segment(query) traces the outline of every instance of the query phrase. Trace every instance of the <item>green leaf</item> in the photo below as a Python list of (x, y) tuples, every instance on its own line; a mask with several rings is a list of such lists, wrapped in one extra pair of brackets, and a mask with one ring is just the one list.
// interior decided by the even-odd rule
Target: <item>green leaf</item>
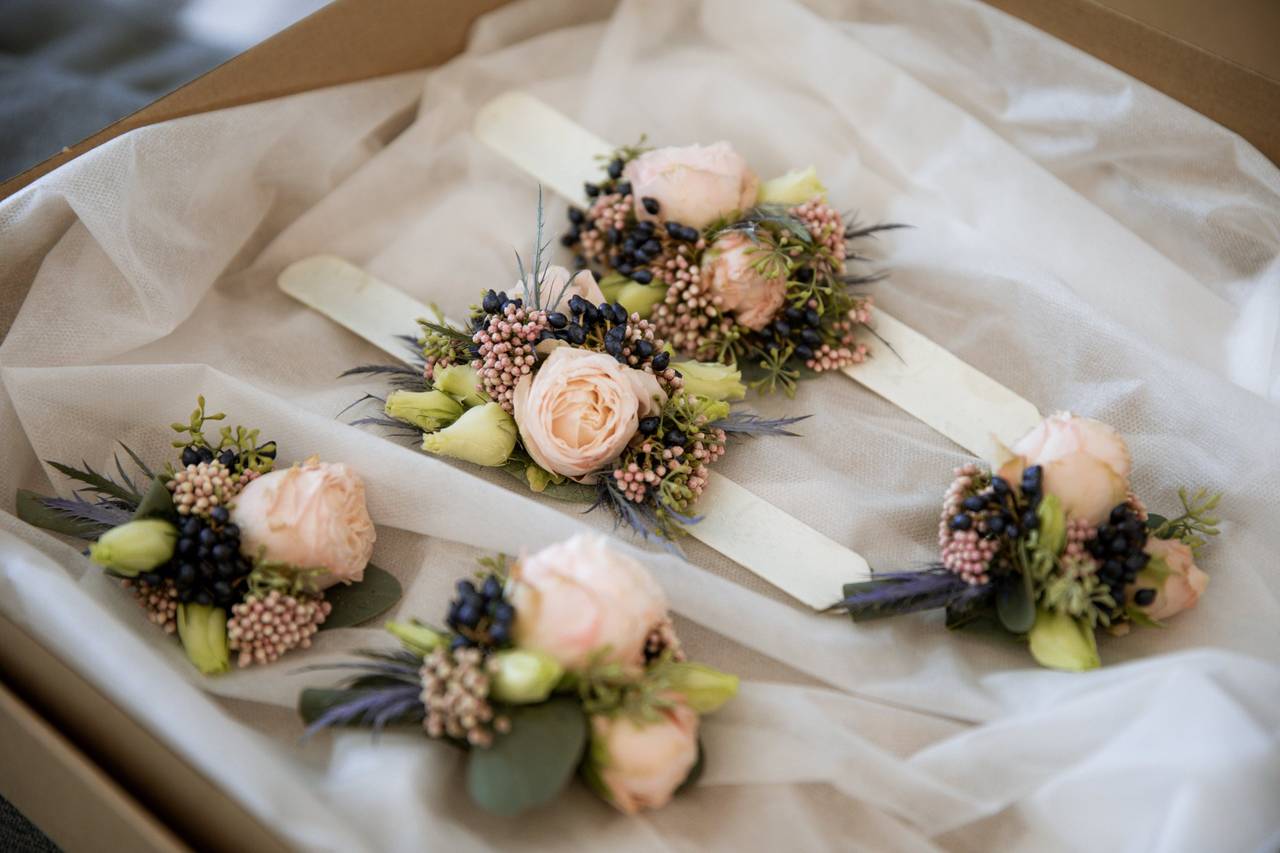
[[(539, 494), (562, 501), (577, 503), (593, 503), (596, 498), (596, 492), (593, 487), (570, 480), (565, 480), (560, 483), (548, 482)], [(528, 486), (529, 482), (527, 475), (528, 462), (519, 458), (514, 458), (503, 466), (504, 471)]]
[(31, 525), (57, 533), (83, 539), (94, 539), (108, 528), (104, 525), (75, 518), (65, 513), (46, 506), (42, 500), (42, 496), (28, 490), (19, 489), (16, 496), (16, 513), (19, 518)]
[(996, 594), (996, 610), (1001, 623), (1010, 633), (1025, 634), (1031, 630), (1036, 620), (1036, 612), (1030, 576), (1023, 574), (1015, 579), (1009, 579), (998, 586)]
[(93, 491), (123, 500), (131, 506), (136, 506), (141, 500), (141, 495), (116, 483), (110, 479), (94, 471), (86, 465), (84, 471), (55, 461), (47, 460), (48, 464), (69, 478), (83, 483), (89, 486)]
[(179, 520), (179, 515), (174, 506), (171, 493), (167, 487), (165, 478), (157, 476), (152, 481), (150, 486), (138, 505), (133, 516), (133, 520), (150, 519), (159, 519), (169, 521), (176, 524)]
[(349, 585), (338, 584), (325, 590), (325, 597), (332, 607), (331, 611), (319, 630), (354, 626), (382, 615), (400, 600), (402, 593), (401, 583), (388, 572), (371, 564), (365, 567), (363, 580)]
[(328, 710), (352, 698), (350, 690), (339, 688), (305, 688), (300, 695), (298, 705), (299, 714), (308, 725), (313, 722)]
[(1149, 513), (1147, 521), (1147, 527), (1149, 531), (1153, 531), (1157, 530), (1168, 522), (1168, 519), (1164, 516), (1153, 513)]
[(541, 704), (517, 707), (510, 711), (511, 732), (498, 736), (491, 747), (471, 749), (467, 769), (467, 789), (473, 801), (490, 812), (510, 817), (552, 801), (571, 779), (582, 758), (588, 739), (586, 718), (578, 701), (571, 698), (557, 698)]
[(1135, 624), (1143, 627), (1154, 628), (1165, 628), (1166, 624), (1154, 619), (1138, 607), (1131, 605), (1126, 608), (1126, 614), (1130, 620)]

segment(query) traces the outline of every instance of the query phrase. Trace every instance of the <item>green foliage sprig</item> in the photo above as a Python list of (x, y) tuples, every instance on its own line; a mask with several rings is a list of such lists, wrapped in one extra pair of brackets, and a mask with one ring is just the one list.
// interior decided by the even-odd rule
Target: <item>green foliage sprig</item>
[(1218, 506), (1223, 493), (1210, 493), (1202, 487), (1189, 497), (1186, 487), (1178, 489), (1183, 511), (1181, 515), (1171, 519), (1154, 514), (1149, 514), (1148, 527), (1152, 536), (1162, 539), (1177, 539), (1185, 543), (1195, 552), (1208, 542), (1206, 537), (1219, 535), (1220, 518), (1210, 514)]

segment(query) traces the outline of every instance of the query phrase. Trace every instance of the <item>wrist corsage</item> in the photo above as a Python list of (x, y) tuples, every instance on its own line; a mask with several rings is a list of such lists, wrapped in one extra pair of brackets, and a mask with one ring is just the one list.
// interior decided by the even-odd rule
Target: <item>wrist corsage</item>
[(286, 469), (276, 469), (277, 443), (259, 440), (259, 430), (224, 426), (217, 436), (205, 435), (210, 423), (225, 420), (225, 413), (207, 414), (202, 396), (188, 423), (174, 423), (179, 458), (156, 473), (129, 447), (121, 445), (143, 479), (137, 484), (116, 456), (116, 476), (50, 461), (56, 470), (82, 485), (71, 499), (18, 492), (18, 515), (28, 523), (66, 535), (95, 540), (88, 548), (89, 558), (133, 593), (153, 624), (178, 637), (192, 663), (206, 675), (228, 671), (233, 656), (240, 667), (271, 663), (293, 648), (308, 648), (319, 629), (352, 625), (382, 613), (399, 599), (400, 585), (393, 576), (368, 564), (376, 534), (366, 506), (364, 483), (347, 465), (310, 459)]
[(751, 387), (767, 393), (779, 388), (791, 395), (800, 377), (850, 367), (868, 358), (868, 346), (857, 338), (859, 328), (869, 328), (871, 297), (857, 292), (857, 286), (880, 279), (881, 273), (850, 273), (849, 263), (867, 260), (856, 253), (856, 244), (880, 231), (901, 227), (893, 224), (864, 227), (850, 222), (827, 202), (826, 191), (812, 166), (760, 184), (744, 159), (725, 141), (711, 145), (661, 148), (623, 147), (607, 160), (602, 179), (585, 184), (588, 207), (569, 207), (570, 228), (561, 238), (562, 245), (576, 252), (579, 267), (605, 271), (599, 285), (606, 295), (650, 322), (657, 333), (685, 357), (744, 367), (755, 375)]
[(704, 760), (698, 737), (700, 715), (713, 712), (737, 692), (738, 678), (686, 660), (671, 623), (663, 590), (639, 563), (610, 549), (602, 537), (578, 536), (516, 561), (508, 570), (504, 558), (486, 560), (478, 578), (460, 581), (442, 627), (432, 628), (417, 622), (388, 624), (388, 630), (403, 642), (400, 651), (365, 651), (362, 661), (333, 665), (356, 673), (343, 688), (304, 690), (298, 705), (311, 733), (330, 726), (420, 725), (427, 737), (444, 740), (467, 751), (466, 787), (472, 799), (484, 809), (509, 816), (551, 802), (577, 772), (602, 797), (626, 814), (664, 806), (679, 789), (693, 782)]
[(356, 423), (412, 428), (421, 434), (423, 451), (507, 470), (537, 492), (607, 507), (618, 519), (646, 537), (672, 538), (684, 525), (696, 523), (695, 504), (709, 482), (710, 467), (723, 456), (733, 435), (794, 435), (788, 428), (801, 418), (768, 420), (730, 406), (746, 394), (738, 371), (727, 365), (676, 360), (652, 322), (606, 298), (589, 270), (575, 273), (544, 263), (542, 206), (539, 202), (537, 239), (530, 270), (519, 261), (519, 280), (511, 291), (488, 290), (463, 324), (420, 318), (421, 336), (410, 340), (414, 365), (363, 366), (345, 373), (389, 375), (397, 388), (385, 398), (384, 417), (359, 419)]
[(1218, 535), (1218, 519), (1211, 515), (1221, 495), (1180, 491), (1182, 513), (1173, 519), (1151, 513), (1130, 489), (1131, 456), (1123, 439), (1112, 427), (1095, 420), (1059, 413), (1048, 418), (1011, 448), (994, 473), (971, 463), (960, 468), (945, 498), (939, 528), (940, 562), (928, 571), (891, 573), (873, 580), (845, 585), (842, 605), (856, 621), (945, 607), (947, 627), (959, 627), (982, 618), (995, 619), (1006, 631), (1027, 638), (1032, 655), (1043, 666), (1067, 670), (1087, 670), (1101, 665), (1094, 632), (1100, 628), (1121, 636), (1135, 625), (1159, 627), (1167, 619), (1195, 605), (1210, 579), (1193, 561), (1208, 536)]

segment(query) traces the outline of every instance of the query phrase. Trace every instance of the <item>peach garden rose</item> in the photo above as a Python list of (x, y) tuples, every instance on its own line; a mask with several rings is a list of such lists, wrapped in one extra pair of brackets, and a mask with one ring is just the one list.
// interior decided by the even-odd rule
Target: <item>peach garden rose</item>
[(1191, 548), (1182, 541), (1150, 537), (1144, 549), (1153, 559), (1152, 564), (1138, 576), (1135, 583), (1126, 588), (1126, 599), (1155, 621), (1165, 620), (1195, 605), (1208, 586), (1209, 576), (1195, 565)]
[[(758, 189), (758, 180), (745, 161), (727, 142), (722, 141), (706, 146), (665, 147), (645, 152), (628, 163), (623, 174), (632, 186), (636, 215), (640, 220), (673, 221), (700, 230), (717, 219), (754, 205)], [(659, 203), (658, 214), (650, 214), (643, 205), (644, 198), (652, 198)]]
[(635, 814), (641, 810), (661, 808), (669, 802), (677, 788), (685, 781), (697, 760), (699, 716), (683, 702), (657, 711), (657, 720), (636, 720), (624, 715), (592, 715), (591, 720), (591, 766), (610, 802), (624, 814)]
[(786, 291), (786, 280), (780, 276), (766, 278), (756, 267), (759, 249), (749, 236), (737, 231), (730, 231), (716, 239), (709, 250), (704, 271), (710, 292), (716, 297), (720, 310), (733, 313), (737, 323), (758, 332), (771, 322), (784, 303)]
[(653, 375), (621, 365), (613, 357), (603, 353), (563, 346), (554, 349), (535, 374), (522, 376), (513, 392), (514, 415), (523, 445), (535, 461), (549, 472), (578, 479), (594, 473), (618, 457), (637, 431), (640, 419), (661, 408), (667, 397)]
[(238, 496), (232, 518), (240, 529), (242, 551), (253, 558), (264, 549), (266, 559), (302, 568), (323, 567), (328, 571), (318, 582), (321, 589), (339, 582), (359, 582), (372, 554), (376, 533), (366, 506), (364, 484), (358, 475), (346, 464), (321, 462), (313, 457), (302, 464), (265, 474), (250, 482)]

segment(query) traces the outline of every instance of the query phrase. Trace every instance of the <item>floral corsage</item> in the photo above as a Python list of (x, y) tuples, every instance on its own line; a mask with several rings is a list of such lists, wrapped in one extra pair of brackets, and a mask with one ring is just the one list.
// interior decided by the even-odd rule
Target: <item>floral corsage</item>
[(400, 598), (400, 585), (393, 576), (369, 564), (376, 534), (366, 506), (364, 483), (348, 466), (311, 459), (287, 469), (276, 469), (277, 443), (259, 440), (259, 431), (223, 426), (217, 438), (204, 434), (210, 422), (225, 420), (225, 413), (207, 414), (202, 396), (188, 423), (174, 423), (180, 457), (156, 474), (131, 448), (121, 445), (144, 479), (137, 485), (116, 456), (116, 476), (54, 462), (48, 464), (82, 485), (70, 499), (18, 492), (18, 515), (28, 523), (66, 535), (93, 540), (88, 557), (130, 590), (154, 624), (179, 638), (191, 662), (206, 675), (228, 671), (233, 656), (240, 667), (271, 663), (293, 648), (308, 648), (318, 630), (355, 624), (382, 613)]
[(422, 436), (422, 450), (509, 471), (537, 492), (607, 507), (617, 519), (644, 535), (671, 539), (683, 526), (697, 522), (693, 506), (708, 485), (710, 466), (723, 456), (731, 435), (795, 435), (787, 429), (801, 418), (768, 420), (730, 406), (747, 391), (736, 368), (723, 364), (677, 361), (652, 322), (606, 298), (590, 271), (571, 272), (545, 263), (541, 200), (532, 270), (520, 263), (519, 280), (512, 292), (487, 290), (464, 324), (420, 318), (421, 336), (409, 340), (415, 365), (359, 366), (344, 374), (388, 375), (397, 389), (385, 398), (385, 418), (364, 418), (355, 422), (394, 427), (411, 426)]
[(1009, 632), (1027, 638), (1032, 656), (1045, 667), (1083, 671), (1101, 665), (1094, 631), (1103, 627), (1114, 635), (1126, 635), (1133, 625), (1153, 627), (1195, 605), (1210, 579), (1193, 561), (1197, 552), (1217, 530), (1218, 519), (1211, 515), (1221, 495), (1180, 491), (1182, 513), (1173, 519), (1150, 513), (1130, 489), (1131, 458), (1124, 440), (1112, 427), (1095, 420), (1062, 413), (1051, 416), (1013, 446), (995, 474), (971, 463), (960, 468), (945, 498), (939, 527), (940, 563), (927, 571), (892, 573), (869, 581), (845, 585), (842, 607), (857, 621), (945, 607), (948, 627), (959, 627), (981, 618), (993, 618)]
[(605, 271), (599, 285), (606, 296), (647, 320), (657, 334), (685, 357), (743, 367), (753, 375), (751, 386), (765, 393), (780, 389), (790, 395), (801, 377), (860, 364), (869, 354), (857, 331), (869, 327), (871, 297), (855, 293), (856, 287), (879, 279), (880, 273), (855, 274), (848, 271), (849, 262), (867, 260), (856, 254), (855, 242), (899, 225), (857, 226), (828, 204), (825, 190), (812, 166), (760, 184), (744, 159), (725, 141), (711, 145), (646, 149), (638, 145), (621, 148), (606, 162), (603, 180), (585, 185), (588, 207), (568, 209), (570, 227), (560, 242), (577, 253), (578, 266)]
[(664, 806), (678, 790), (694, 781), (704, 760), (698, 739), (699, 715), (713, 712), (737, 692), (738, 678), (685, 660), (670, 620), (663, 590), (639, 563), (610, 549), (601, 536), (578, 536), (518, 560), (508, 569), (504, 558), (486, 559), (477, 578), (459, 581), (442, 627), (432, 628), (417, 622), (387, 624), (404, 647), (397, 651), (364, 651), (362, 661), (329, 666), (357, 673), (340, 689), (305, 689), (298, 705), (311, 733), (330, 726), (367, 726), (376, 730), (392, 724), (419, 725), (429, 738), (444, 740), (467, 751), (466, 787), (473, 801), (489, 811), (510, 816), (552, 801), (577, 773), (602, 797), (626, 814)]

